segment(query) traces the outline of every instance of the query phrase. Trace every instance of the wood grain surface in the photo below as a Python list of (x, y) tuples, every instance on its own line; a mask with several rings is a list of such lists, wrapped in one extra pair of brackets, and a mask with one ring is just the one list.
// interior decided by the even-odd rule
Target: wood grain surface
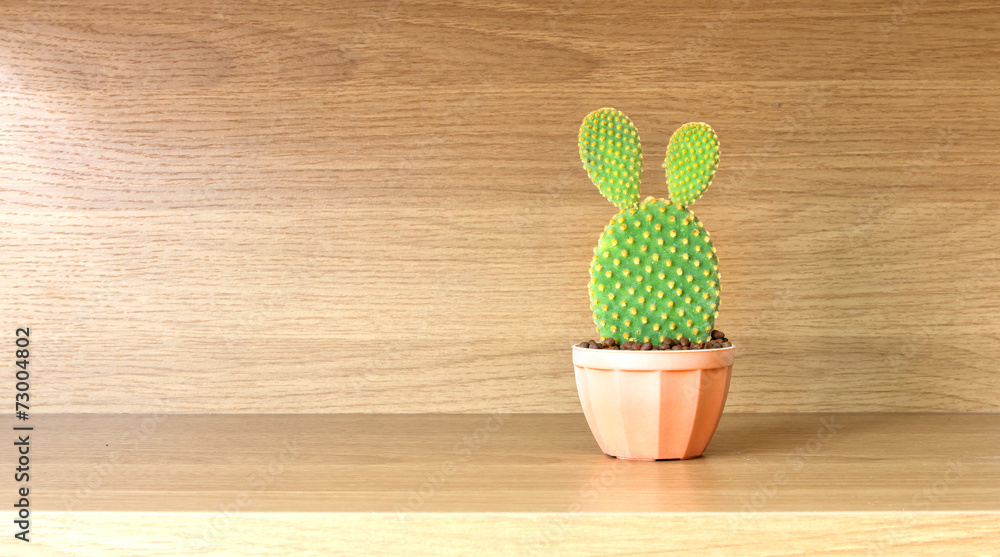
[[(33, 543), (16, 545), (17, 555), (357, 555), (658, 555), (684, 550), (710, 555), (995, 555), (1000, 535), (1000, 413), (740, 414), (728, 413), (704, 456), (690, 461), (626, 462), (601, 455), (581, 414), (409, 415), (142, 415), (52, 414), (38, 417), (33, 447)], [(12, 492), (9, 476), (4, 475), (4, 493)]]
[[(632, 462), (606, 457), (598, 448), (582, 414), (406, 415), (299, 414), (271, 415), (128, 415), (52, 414), (38, 417), (31, 455), (38, 471), (30, 480), (39, 487), (32, 503), (38, 511), (233, 512), (524, 513), (730, 513), (736, 522), (762, 512), (886, 512), (963, 511), (1000, 513), (1000, 413), (726, 414), (703, 457), (686, 461)], [(4, 477), (5, 492), (14, 493), (13, 474)]]
[(39, 513), (35, 524), (39, 532), (31, 547), (20, 548), (19, 557), (65, 557), (96, 554), (103, 557), (246, 556), (302, 555), (449, 556), (485, 555), (492, 556), (527, 555), (578, 557), (658, 555), (683, 552), (712, 556), (802, 557), (811, 555), (913, 557), (993, 557), (1000, 542), (996, 513), (930, 512), (917, 514), (865, 512), (841, 514), (811, 513), (775, 513), (750, 517), (741, 528), (731, 529), (727, 517), (714, 514), (658, 514), (648, 515), (592, 514), (587, 515), (448, 513), (401, 517), (366, 513), (246, 513), (227, 516), (221, 512), (207, 513)]
[(667, 195), (659, 164), (671, 132), (686, 121), (708, 121), (719, 133), (723, 154), (716, 181), (695, 207), (719, 249), (724, 288), (719, 325), (739, 346), (728, 409), (742, 412), (1000, 410), (1000, 378), (994, 358), (1000, 345), (1000, 201), (996, 169), (1000, 160), (1000, 11), (992, 1), (903, 0), (882, 2), (706, 1), (661, 4), (590, 2), (312, 2), (120, 2), (88, 0), (77, 2), (0, 1), (0, 343), (13, 341), (14, 327), (30, 326), (37, 412), (269, 413), (579, 411), (568, 345), (593, 336), (586, 289), (589, 254), (613, 209), (590, 183), (578, 160), (575, 133), (590, 110), (615, 105), (636, 121), (646, 152), (645, 193)]

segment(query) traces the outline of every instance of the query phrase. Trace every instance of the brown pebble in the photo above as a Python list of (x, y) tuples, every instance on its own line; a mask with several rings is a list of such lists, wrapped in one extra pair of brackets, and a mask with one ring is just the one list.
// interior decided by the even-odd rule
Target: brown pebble
[(593, 339), (579, 343), (575, 347), (592, 349), (627, 350), (649, 351), (654, 350), (683, 350), (716, 349), (732, 347), (732, 343), (719, 330), (713, 330), (709, 340), (693, 344), (686, 336), (679, 339), (667, 338), (657, 345), (651, 342), (642, 342), (627, 340), (620, 343), (613, 338), (606, 338), (598, 342)]

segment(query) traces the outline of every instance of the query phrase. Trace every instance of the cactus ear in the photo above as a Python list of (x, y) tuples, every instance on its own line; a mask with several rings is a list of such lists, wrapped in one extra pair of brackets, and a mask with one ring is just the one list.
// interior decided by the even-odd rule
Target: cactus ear
[(622, 208), (633, 206), (639, 201), (642, 164), (642, 154), (639, 136), (632, 122), (621, 112), (612, 108), (604, 108), (590, 113), (584, 120), (579, 133), (579, 144), (581, 160), (591, 179), (605, 197), (617, 207)]
[(716, 134), (710, 126), (704, 123), (686, 123), (671, 136), (664, 165), (671, 201), (682, 207), (690, 204), (697, 200), (712, 181), (717, 168), (719, 157), (719, 142)]

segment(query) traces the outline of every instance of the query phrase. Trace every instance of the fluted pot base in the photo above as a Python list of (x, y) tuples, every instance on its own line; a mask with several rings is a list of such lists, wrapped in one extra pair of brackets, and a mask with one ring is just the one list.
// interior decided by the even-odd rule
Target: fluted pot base
[(635, 460), (687, 459), (701, 456), (716, 430), (726, 401), (735, 354), (735, 347), (707, 350), (651, 351), (596, 350), (573, 347), (573, 358), (579, 397), (590, 428), (603, 453), (622, 459)]

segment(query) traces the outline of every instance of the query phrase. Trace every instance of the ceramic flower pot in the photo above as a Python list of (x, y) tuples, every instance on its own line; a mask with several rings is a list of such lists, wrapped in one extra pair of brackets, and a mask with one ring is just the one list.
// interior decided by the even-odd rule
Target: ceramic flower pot
[(704, 350), (641, 351), (590, 349), (573, 346), (573, 359), (579, 396), (588, 424), (602, 451), (608, 455), (629, 460), (689, 459), (702, 455), (716, 429), (726, 402), (736, 347)]

